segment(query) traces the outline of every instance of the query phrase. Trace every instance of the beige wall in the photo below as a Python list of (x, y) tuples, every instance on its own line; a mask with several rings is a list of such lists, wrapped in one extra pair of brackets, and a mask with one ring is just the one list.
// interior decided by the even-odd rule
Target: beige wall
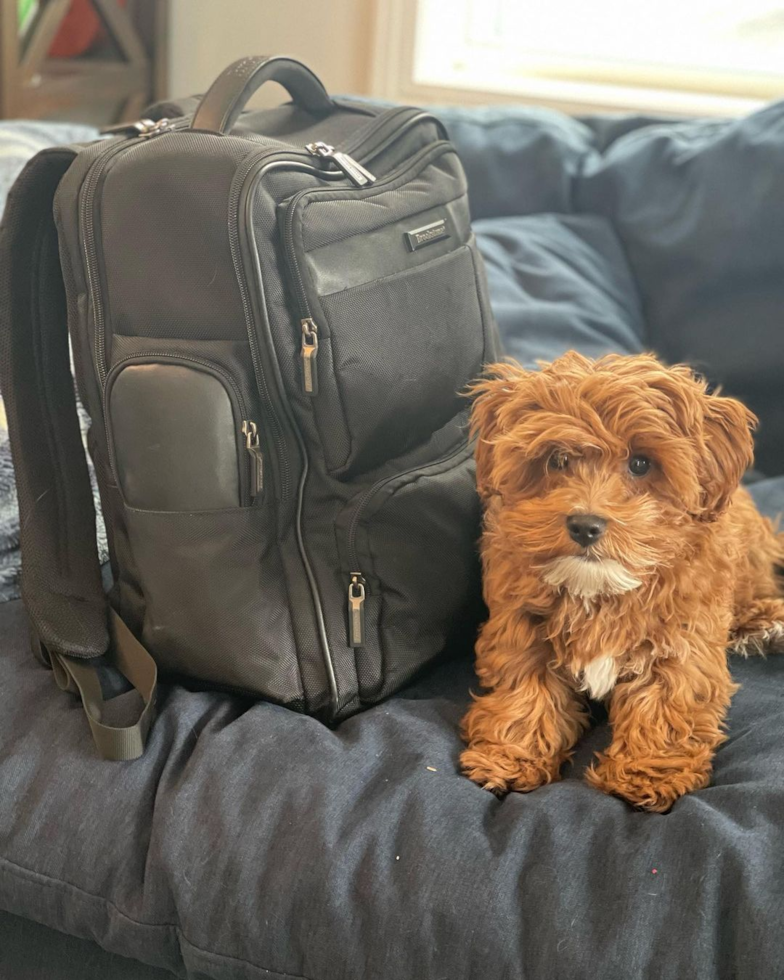
[(180, 96), (203, 91), (227, 64), (242, 56), (256, 54), (289, 54), (302, 59), (319, 74), (330, 92), (362, 94), (368, 91), (371, 24), (373, 0), (171, 0), (170, 63), (170, 94)]

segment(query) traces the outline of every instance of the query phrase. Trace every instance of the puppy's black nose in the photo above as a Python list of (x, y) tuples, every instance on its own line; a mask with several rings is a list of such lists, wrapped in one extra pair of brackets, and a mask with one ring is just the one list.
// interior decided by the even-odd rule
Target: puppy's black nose
[(598, 542), (606, 529), (606, 520), (596, 515), (590, 514), (572, 514), (567, 517), (566, 522), (568, 532), (573, 540), (585, 548)]

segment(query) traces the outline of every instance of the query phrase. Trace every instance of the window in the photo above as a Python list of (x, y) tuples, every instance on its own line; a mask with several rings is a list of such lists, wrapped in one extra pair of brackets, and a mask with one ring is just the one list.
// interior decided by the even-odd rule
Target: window
[(436, 101), (491, 102), (511, 99), (557, 105), (568, 109), (636, 110), (677, 114), (724, 114), (747, 111), (784, 94), (784, 4), (765, 0), (663, 0), (645, 4), (619, 0), (552, 0), (379, 0), (376, 93), (392, 98)]

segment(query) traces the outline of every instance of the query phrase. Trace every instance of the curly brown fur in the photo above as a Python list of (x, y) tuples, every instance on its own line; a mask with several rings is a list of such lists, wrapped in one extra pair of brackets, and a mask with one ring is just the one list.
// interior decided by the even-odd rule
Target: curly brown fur
[[(664, 367), (654, 356), (608, 356), (594, 362), (572, 351), (533, 373), (513, 364), (495, 365), (475, 387), (473, 423), (477, 436), (477, 483), (486, 508), (482, 546), (485, 596), (490, 614), (477, 643), (477, 673), (486, 692), (475, 699), (464, 721), (463, 768), (469, 777), (492, 792), (529, 791), (556, 778), (587, 723), (587, 695), (608, 699), (613, 741), (586, 775), (591, 785), (651, 811), (666, 811), (680, 795), (708, 784), (715, 750), (725, 740), (724, 719), (734, 690), (726, 655), (728, 645), (743, 653), (784, 648), (784, 602), (774, 567), (784, 562), (784, 540), (738, 484), (753, 455), (752, 431), (757, 419), (738, 401), (711, 393), (687, 366)], [(607, 528), (597, 541), (584, 546), (571, 538), (565, 520), (575, 514), (599, 515)], [(639, 476), (628, 471), (632, 457), (648, 459), (651, 469)]]

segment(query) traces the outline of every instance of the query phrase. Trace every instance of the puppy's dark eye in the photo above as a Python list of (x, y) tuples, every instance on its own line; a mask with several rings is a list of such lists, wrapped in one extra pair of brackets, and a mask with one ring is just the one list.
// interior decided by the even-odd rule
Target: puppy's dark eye
[(631, 474), (639, 477), (644, 476), (650, 471), (652, 463), (648, 457), (639, 454), (635, 454), (629, 459), (628, 468)]
[(548, 467), (553, 470), (563, 471), (567, 469), (569, 465), (569, 457), (566, 453), (559, 451), (554, 451), (548, 459)]

